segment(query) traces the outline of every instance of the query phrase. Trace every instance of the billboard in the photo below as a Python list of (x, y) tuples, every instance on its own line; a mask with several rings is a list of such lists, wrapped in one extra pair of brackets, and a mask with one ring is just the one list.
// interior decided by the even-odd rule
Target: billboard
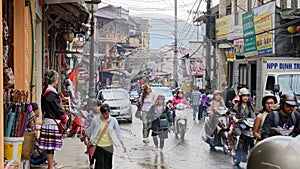
[(267, 4), (254, 9), (253, 8), (254, 20), (254, 25), (256, 36), (256, 42), (258, 54), (259, 56), (264, 55), (273, 54), (273, 31), (268, 31), (274, 28), (275, 18), (275, 2), (272, 2)]
[(186, 66), (188, 75), (193, 75), (202, 76), (203, 74), (203, 64), (202, 60), (196, 59), (191, 59), (186, 61)]
[(231, 15), (226, 15), (228, 16), (224, 16), (220, 18), (216, 19), (216, 40), (219, 40), (228, 39), (228, 32), (229, 34), (228, 30), (230, 23), (230, 19)]

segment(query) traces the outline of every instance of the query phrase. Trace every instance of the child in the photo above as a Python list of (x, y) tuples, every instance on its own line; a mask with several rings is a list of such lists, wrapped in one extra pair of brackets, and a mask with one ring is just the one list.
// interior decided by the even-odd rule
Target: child
[(36, 131), (36, 127), (37, 117), (39, 117), (40, 111), (37, 103), (31, 103), (29, 107), (30, 112), (28, 116), (28, 125), (27, 127), (28, 131)]
[[(90, 126), (91, 122), (93, 119), (94, 118), (100, 115), (100, 110), (102, 103), (100, 100), (96, 100), (94, 103), (94, 108), (92, 112), (91, 110), (89, 114), (88, 114), (86, 119), (85, 130)], [(90, 145), (89, 141), (87, 137), (83, 137), (79, 139), (86, 145), (86, 152), (84, 153), (88, 154), (91, 143)], [(94, 161), (94, 157), (91, 161), (90, 159), (90, 168), (92, 169), (93, 167)]]

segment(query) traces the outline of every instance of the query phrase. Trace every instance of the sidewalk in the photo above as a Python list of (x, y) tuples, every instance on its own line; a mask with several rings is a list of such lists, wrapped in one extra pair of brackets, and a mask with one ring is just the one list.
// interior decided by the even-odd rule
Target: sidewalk
[[(55, 151), (55, 161), (59, 163), (61, 167), (61, 169), (89, 169), (89, 164), (88, 155), (84, 154), (86, 150), (86, 146), (82, 142), (81, 143), (79, 138), (64, 138), (63, 141), (63, 149), (60, 151)], [(119, 147), (115, 149), (115, 150), (113, 162), (113, 168), (115, 169), (132, 168), (142, 168), (136, 162), (128, 160), (128, 159), (126, 155), (128, 155), (123, 153), (121, 148)], [(47, 166), (48, 165), (44, 164), (40, 166), (31, 166), (31, 169), (47, 169)], [(131, 147), (127, 146), (128, 150), (130, 151)]]
[[(84, 143), (80, 142), (79, 138), (64, 138), (63, 141), (63, 149), (60, 151), (55, 151), (55, 161), (59, 163), (62, 169), (87, 169), (89, 168), (88, 157), (84, 152), (86, 151)], [(47, 165), (45, 163), (44, 165), (38, 166), (31, 166), (32, 169), (47, 169)]]

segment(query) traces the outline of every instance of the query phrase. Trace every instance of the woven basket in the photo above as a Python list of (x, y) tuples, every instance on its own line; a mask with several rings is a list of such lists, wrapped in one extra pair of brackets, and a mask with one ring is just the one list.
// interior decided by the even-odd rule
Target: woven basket
[(35, 133), (33, 132), (25, 132), (24, 135), (24, 139), (22, 147), (22, 152), (21, 159), (24, 160), (30, 160), (30, 156), (31, 157), (35, 142)]

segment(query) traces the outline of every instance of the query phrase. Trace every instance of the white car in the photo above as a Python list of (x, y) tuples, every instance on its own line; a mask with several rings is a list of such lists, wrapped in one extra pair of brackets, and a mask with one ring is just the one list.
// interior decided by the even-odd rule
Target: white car
[(172, 90), (170, 88), (166, 87), (151, 87), (151, 89), (153, 93), (156, 97), (159, 95), (163, 95), (165, 98), (165, 102), (168, 102), (169, 100), (172, 101), (173, 97)]
[(116, 89), (104, 89), (99, 91), (97, 95), (97, 99), (102, 100), (104, 105), (105, 103), (109, 105), (111, 109), (110, 115), (117, 118), (119, 120), (126, 120), (130, 123), (132, 123), (132, 108), (130, 98), (128, 93), (125, 89), (120, 88)]

